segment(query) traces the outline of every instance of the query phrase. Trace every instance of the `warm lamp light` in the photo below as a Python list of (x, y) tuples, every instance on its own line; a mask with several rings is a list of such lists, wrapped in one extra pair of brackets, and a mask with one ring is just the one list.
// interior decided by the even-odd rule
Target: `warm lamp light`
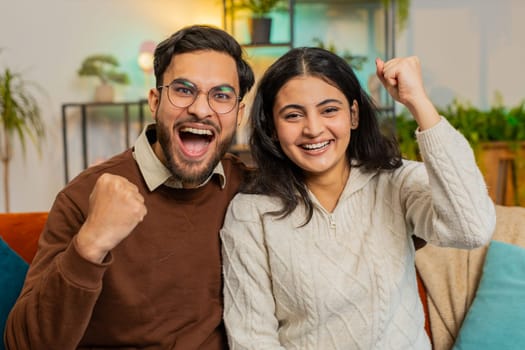
[(153, 67), (153, 54), (146, 52), (140, 52), (138, 58), (138, 64), (141, 69), (146, 73), (150, 73), (152, 71)]
[(144, 73), (151, 73), (153, 70), (153, 55), (156, 45), (156, 43), (152, 41), (146, 41), (141, 44), (139, 51), (138, 60), (138, 64)]

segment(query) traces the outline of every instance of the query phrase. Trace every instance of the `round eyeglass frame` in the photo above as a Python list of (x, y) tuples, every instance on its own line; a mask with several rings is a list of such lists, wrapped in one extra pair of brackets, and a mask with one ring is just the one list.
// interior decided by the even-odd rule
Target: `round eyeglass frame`
[[(157, 89), (161, 90), (165, 88), (167, 89), (167, 96), (170, 103), (174, 106), (178, 108), (187, 108), (191, 106), (197, 99), (200, 93), (204, 93), (209, 107), (217, 114), (226, 114), (232, 112), (238, 104), (241, 99), (237, 94), (234, 89), (227, 85), (220, 85), (212, 88), (207, 91), (204, 91), (198, 88), (191, 82), (186, 80), (178, 79), (174, 79), (170, 84), (158, 86)], [(211, 93), (223, 87), (227, 87), (231, 88), (231, 92), (234, 96), (234, 102), (229, 110), (221, 111), (217, 111), (215, 107), (210, 102), (210, 93)], [(174, 103), (170, 93), (172, 85), (177, 83), (188, 84), (192, 87), (187, 88), (194, 90), (194, 95), (192, 99), (188, 99), (189, 103), (179, 104)]]

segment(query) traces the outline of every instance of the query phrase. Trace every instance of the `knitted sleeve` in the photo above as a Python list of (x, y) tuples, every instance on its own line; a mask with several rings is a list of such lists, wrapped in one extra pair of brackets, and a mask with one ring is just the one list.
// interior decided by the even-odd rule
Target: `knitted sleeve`
[(237, 195), (231, 203), (225, 218), (224, 226), (221, 231), (224, 281), (224, 318), (230, 349), (285, 349), (280, 346), (277, 332), (278, 322), (275, 316), (275, 304), (272, 293), (271, 278), (261, 219), (255, 207), (254, 202), (260, 196)]
[(495, 228), (495, 210), (493, 202), (490, 198), (482, 175), (476, 164), (473, 152), (466, 139), (446, 121), (443, 117), (441, 122), (432, 128), (416, 134), (425, 166), (408, 166), (400, 192), (406, 211), (406, 216), (416, 235), (433, 244), (461, 248), (473, 248), (481, 246), (489, 241)]

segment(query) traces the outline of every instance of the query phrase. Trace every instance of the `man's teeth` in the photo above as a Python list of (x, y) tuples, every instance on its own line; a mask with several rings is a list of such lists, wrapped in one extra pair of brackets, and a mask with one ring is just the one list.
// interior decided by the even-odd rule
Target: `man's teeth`
[(329, 143), (329, 141), (324, 141), (326, 142), (322, 142), (313, 144), (306, 144), (302, 145), (302, 147), (309, 150), (313, 150), (322, 148), (328, 145)]
[(184, 128), (180, 130), (183, 132), (185, 132), (200, 135), (205, 135), (212, 136), (212, 132), (210, 130), (204, 129), (188, 128)]

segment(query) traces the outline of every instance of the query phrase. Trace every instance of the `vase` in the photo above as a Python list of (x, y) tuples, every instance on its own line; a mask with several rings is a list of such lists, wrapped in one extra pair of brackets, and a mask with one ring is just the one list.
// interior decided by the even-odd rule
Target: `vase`
[(271, 28), (272, 18), (252, 18), (250, 22), (250, 28), (251, 44), (269, 44), (270, 42)]
[(103, 83), (96, 87), (94, 99), (95, 102), (113, 102), (114, 100), (114, 88), (111, 84)]
[(510, 206), (525, 205), (525, 142), (509, 142), (499, 141), (497, 142), (486, 142), (479, 144), (476, 150), (478, 164), (483, 174), (488, 190), (490, 196), (496, 204)]

